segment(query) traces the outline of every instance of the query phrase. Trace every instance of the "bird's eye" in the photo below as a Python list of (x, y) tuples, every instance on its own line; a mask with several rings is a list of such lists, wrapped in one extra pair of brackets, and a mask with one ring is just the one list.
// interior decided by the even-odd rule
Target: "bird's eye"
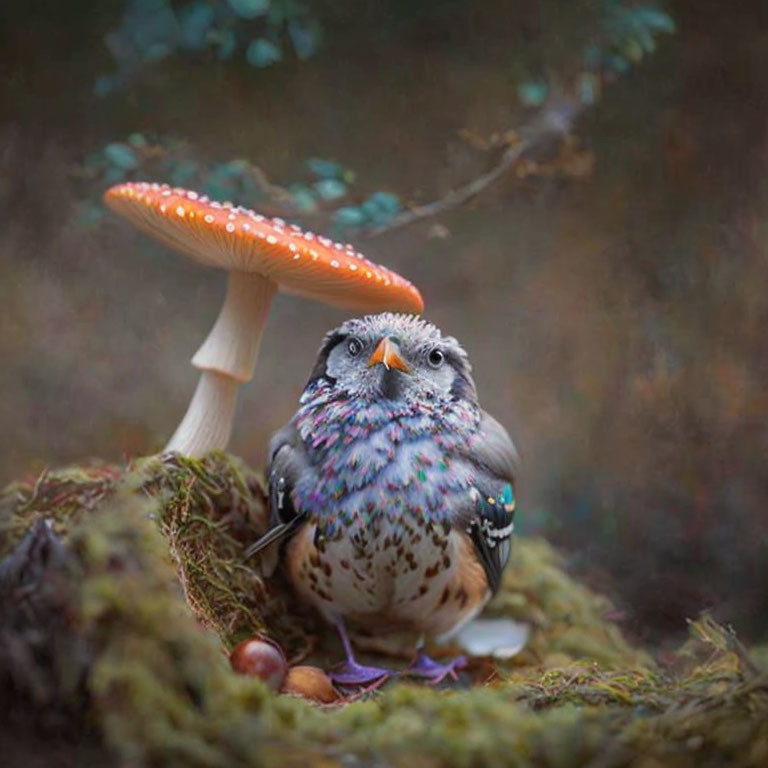
[(355, 337), (351, 337), (347, 342), (347, 350), (350, 356), (354, 357), (360, 354), (363, 348), (362, 342)]
[(428, 358), (428, 362), (431, 367), (436, 369), (441, 367), (445, 360), (445, 356), (443, 352), (438, 348), (433, 348), (429, 353)]

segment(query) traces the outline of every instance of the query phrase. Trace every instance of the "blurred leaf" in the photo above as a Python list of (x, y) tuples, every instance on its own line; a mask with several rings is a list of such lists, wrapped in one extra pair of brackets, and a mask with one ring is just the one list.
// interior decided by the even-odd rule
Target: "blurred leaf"
[(118, 183), (124, 180), (126, 176), (126, 170), (116, 166), (107, 168), (102, 178), (103, 183), (110, 186)]
[(600, 80), (598, 76), (593, 73), (583, 73), (580, 77), (578, 82), (579, 98), (582, 104), (587, 105), (592, 105), (597, 102), (600, 86)]
[(676, 24), (671, 16), (657, 8), (642, 6), (635, 9), (635, 13), (640, 17), (649, 28), (664, 32), (671, 34), (676, 31)]
[(294, 19), (288, 22), (287, 30), (297, 57), (301, 60), (306, 60), (312, 57), (316, 53), (319, 46), (320, 38), (319, 27), (307, 20), (303, 19)]
[(328, 178), (322, 179), (314, 183), (314, 188), (318, 195), (325, 200), (334, 200), (345, 196), (347, 192), (347, 185), (343, 182), (337, 179)]
[(392, 214), (397, 213), (401, 207), (399, 199), (396, 195), (386, 192), (380, 191), (371, 195), (366, 202), (376, 206), (380, 211)]
[(527, 106), (538, 106), (544, 103), (547, 97), (548, 91), (548, 86), (546, 82), (542, 81), (527, 81), (518, 85), (518, 96), (521, 102)]
[(606, 62), (608, 68), (618, 74), (624, 74), (631, 69), (631, 64), (623, 57), (616, 54), (612, 54), (607, 57)]
[(149, 63), (155, 63), (167, 57), (172, 52), (172, 48), (168, 43), (162, 42), (157, 42), (148, 46), (143, 53), (143, 59)]
[(227, 0), (228, 4), (237, 15), (246, 19), (253, 19), (266, 14), (270, 7), (270, 0)]
[(147, 146), (147, 142), (145, 137), (140, 133), (132, 133), (128, 138), (128, 143), (132, 146), (136, 148), (143, 148)]
[(359, 227), (366, 223), (367, 218), (365, 214), (360, 208), (351, 206), (340, 207), (334, 214), (333, 221), (340, 229)]
[(301, 3), (296, 0), (272, 0), (268, 14), (268, 22), (272, 27), (277, 28), (282, 26), (292, 19), (298, 18), (306, 13), (306, 9)]
[(237, 182), (238, 176), (238, 172), (234, 171), (228, 164), (219, 164), (211, 167), (205, 180), (203, 188), (204, 192), (214, 199), (219, 201), (230, 200), (236, 196), (238, 186)]
[(314, 212), (317, 208), (317, 201), (315, 193), (305, 184), (298, 183), (290, 186), (289, 191), (293, 199), (294, 204), (299, 211), (305, 213)]
[(104, 154), (107, 159), (112, 165), (125, 171), (135, 169), (138, 165), (138, 159), (133, 149), (127, 145), (122, 143), (114, 143), (107, 145), (104, 149)]
[(332, 161), (316, 158), (311, 158), (305, 162), (309, 170), (316, 176), (320, 178), (324, 178), (343, 179), (345, 170), (341, 165)]
[(219, 59), (223, 61), (229, 59), (235, 51), (236, 47), (236, 38), (232, 30), (228, 28), (214, 30), (209, 34), (209, 38), (217, 47), (217, 55)]
[(156, 61), (162, 58), (172, 50), (172, 44), (177, 38), (179, 31), (176, 17), (167, 0), (131, 0), (127, 7), (120, 27), (115, 34), (119, 39), (116, 43), (120, 48), (120, 43), (132, 45), (145, 61)]
[(120, 84), (120, 80), (117, 76), (103, 75), (97, 78), (94, 84), (93, 91), (97, 97), (102, 97), (106, 96), (117, 88)]
[(205, 48), (208, 41), (208, 33), (214, 23), (215, 14), (211, 5), (203, 0), (198, 0), (178, 10), (178, 16), (180, 31), (180, 45), (184, 48), (197, 51)]
[(199, 168), (196, 162), (190, 160), (186, 160), (180, 162), (174, 166), (171, 172), (170, 177), (171, 185), (176, 186), (185, 187), (190, 186), (197, 176)]
[(627, 38), (621, 48), (623, 54), (631, 61), (637, 63), (641, 61), (643, 57), (643, 48), (639, 41), (635, 38)]
[(390, 193), (380, 191), (373, 194), (367, 198), (365, 202), (361, 204), (360, 209), (365, 215), (368, 220), (379, 225), (388, 223), (392, 218), (401, 208), (399, 199), (394, 195)]
[(276, 44), (264, 38), (260, 38), (251, 42), (246, 51), (246, 60), (252, 66), (260, 68), (267, 67), (282, 59), (282, 51)]

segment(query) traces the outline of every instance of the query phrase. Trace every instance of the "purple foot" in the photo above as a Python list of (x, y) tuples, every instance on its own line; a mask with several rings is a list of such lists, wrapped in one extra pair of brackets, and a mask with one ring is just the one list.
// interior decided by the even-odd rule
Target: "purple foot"
[(406, 675), (423, 678), (427, 680), (430, 684), (440, 684), (447, 676), (457, 681), (458, 677), (458, 672), (467, 666), (467, 658), (461, 655), (447, 664), (441, 664), (428, 657), (424, 652), (420, 650), (415, 661), (404, 673)]
[(375, 682), (382, 682), (393, 674), (391, 670), (375, 667), (361, 665), (353, 661), (346, 661), (335, 669), (329, 672), (329, 676), (333, 682), (343, 686), (350, 686), (363, 685)]

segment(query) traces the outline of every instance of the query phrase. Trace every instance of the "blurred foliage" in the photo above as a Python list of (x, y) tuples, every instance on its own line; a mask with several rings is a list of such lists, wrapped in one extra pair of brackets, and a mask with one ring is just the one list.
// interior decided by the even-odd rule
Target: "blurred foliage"
[(365, 197), (356, 193), (354, 172), (333, 161), (315, 158), (306, 161), (306, 177), (283, 186), (273, 185), (261, 169), (242, 158), (220, 163), (207, 163), (200, 161), (193, 147), (183, 140), (133, 133), (125, 141), (112, 143), (86, 158), (77, 175), (85, 183), (80, 214), (82, 224), (97, 224), (105, 214), (100, 195), (108, 186), (130, 180), (150, 180), (201, 191), (213, 199), (235, 201), (239, 204), (293, 220), (327, 222), (334, 234), (341, 235), (345, 230), (387, 223), (401, 208), (397, 195), (379, 190)]
[[(593, 20), (594, 28), (588, 31), (573, 62), (571, 72), (558, 72), (556, 77), (566, 76), (575, 83), (574, 87), (579, 101), (585, 106), (591, 106), (598, 101), (604, 84), (626, 73), (656, 51), (658, 35), (675, 32), (675, 23), (672, 17), (655, 3), (640, 3), (623, 0), (603, 0), (597, 19)], [(546, 76), (542, 74), (521, 80), (518, 86), (518, 98), (525, 106), (536, 107), (545, 104), (552, 84)]]
[(106, 43), (117, 65), (117, 72), (100, 76), (93, 87), (97, 96), (105, 96), (122, 85), (143, 66), (154, 64), (176, 53), (199, 56), (209, 54), (224, 62), (240, 55), (253, 67), (264, 68), (282, 60), (290, 52), (301, 61), (311, 58), (317, 52), (321, 39), (320, 25), (304, 4), (296, 0), (189, 0), (182, 2), (167, 0), (126, 0), (120, 25), (106, 36)]
[[(270, 184), (264, 172), (244, 159), (205, 164), (183, 142), (156, 138), (150, 145), (143, 134), (134, 134), (125, 142), (111, 143), (85, 161), (85, 176), (97, 182), (92, 201), (84, 206), (83, 221), (97, 222), (102, 209), (95, 199), (107, 186), (129, 179), (156, 181), (203, 191), (215, 200), (231, 200), (246, 207), (274, 207), (279, 215), (304, 223), (321, 221), (336, 237), (353, 230), (380, 230), (387, 227), (404, 207), (397, 195), (382, 190), (363, 196), (353, 193), (354, 174), (335, 162), (311, 158), (306, 164), (311, 177), (279, 186)], [(162, 60), (175, 51), (199, 54), (214, 48), (219, 58), (225, 61), (241, 50), (250, 66), (265, 68), (283, 59), (286, 36), (299, 60), (311, 57), (318, 47), (320, 22), (295, 0), (203, 0), (174, 4), (167, 0), (128, 0), (120, 27), (108, 36), (108, 45), (119, 65), (118, 74), (98, 79), (96, 93), (106, 95), (141, 66)], [(605, 0), (596, 6), (590, 2), (577, 3), (578, 31), (568, 42), (569, 54), (564, 61), (539, 63), (540, 75), (532, 74), (523, 54), (517, 64), (519, 101), (526, 107), (545, 108), (549, 100), (565, 88), (581, 107), (592, 106), (599, 100), (604, 84), (627, 72), (655, 51), (657, 35), (675, 31), (674, 19), (653, 3), (638, 3), (627, 0)], [(565, 141), (557, 161), (542, 164), (524, 157), (517, 166), (518, 178), (562, 172), (566, 176), (585, 176), (591, 171), (591, 158), (579, 152), (573, 141)], [(514, 130), (509, 130), (485, 143), (487, 149), (520, 141)], [(442, 12), (442, 4), (428, 3), (418, 12), (426, 16)], [(261, 34), (254, 37), (253, 24), (260, 25)], [(570, 12), (562, 24), (572, 22)], [(564, 124), (566, 135), (571, 125)]]

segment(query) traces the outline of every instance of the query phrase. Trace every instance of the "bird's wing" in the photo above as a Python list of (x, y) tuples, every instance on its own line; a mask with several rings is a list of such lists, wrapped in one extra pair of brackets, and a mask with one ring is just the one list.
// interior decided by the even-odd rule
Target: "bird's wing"
[(508, 561), (510, 552), (510, 539), (513, 529), (515, 505), (513, 486), (514, 478), (519, 466), (519, 459), (516, 449), (504, 427), (490, 415), (482, 411), (478, 435), (468, 443), (463, 455), (475, 468), (476, 476), (475, 486), (471, 491), (466, 502), (458, 512), (457, 525), (468, 533), (486, 573), (491, 591), (496, 592), (500, 584), (502, 572)]
[(477, 437), (468, 447), (468, 456), (472, 462), (483, 468), (494, 477), (511, 482), (518, 473), (520, 466), (520, 458), (512, 440), (504, 427), (492, 416), (487, 412), (480, 410), (480, 420)]
[(269, 530), (246, 550), (245, 557), (249, 558), (275, 543), (284, 540), (295, 532), (306, 519), (306, 513), (295, 509), (291, 493), (303, 472), (311, 471), (301, 440), (293, 424), (289, 423), (274, 435), (269, 446), (268, 480), (269, 492)]

